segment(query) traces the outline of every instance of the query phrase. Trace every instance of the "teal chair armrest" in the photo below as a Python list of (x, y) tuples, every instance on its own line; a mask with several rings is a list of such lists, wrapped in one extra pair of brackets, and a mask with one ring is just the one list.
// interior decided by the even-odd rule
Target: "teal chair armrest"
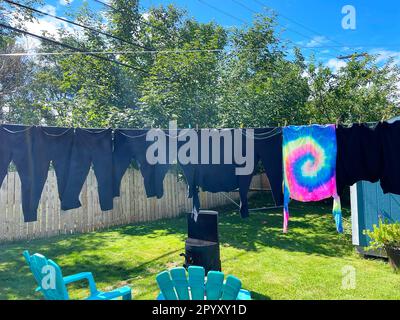
[(80, 273), (64, 277), (63, 278), (64, 282), (66, 285), (71, 283), (74, 282), (86, 279), (87, 280), (88, 280), (90, 292), (91, 295), (94, 295), (98, 292), (96, 286), (93, 276), (91, 272), (84, 272)]
[(132, 296), (131, 289), (129, 286), (124, 286), (114, 290), (106, 292), (98, 292), (98, 293), (87, 298), (87, 300), (113, 300), (117, 298), (122, 297), (123, 300), (132, 300)]

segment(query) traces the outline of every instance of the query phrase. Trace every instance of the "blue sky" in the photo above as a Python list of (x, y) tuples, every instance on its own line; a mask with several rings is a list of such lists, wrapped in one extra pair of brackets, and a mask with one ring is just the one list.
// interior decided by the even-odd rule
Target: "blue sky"
[[(187, 10), (189, 15), (203, 22), (214, 21), (224, 26), (234, 26), (241, 27), (251, 23), (254, 12), (263, 12), (265, 7), (273, 9), (278, 13), (279, 28), (286, 29), (281, 36), (292, 43), (302, 46), (303, 53), (307, 56), (313, 51), (317, 59), (334, 68), (339, 67), (343, 62), (336, 59), (337, 56), (356, 52), (365, 52), (380, 54), (379, 59), (383, 61), (392, 55), (400, 65), (400, 0), (256, 0), (144, 0), (140, 2), (144, 11), (151, 6), (172, 3)], [(61, 16), (65, 14), (65, 10), (78, 8), (84, 1), (74, 0), (68, 5), (66, 0), (44, 0), (47, 10)], [(344, 5), (352, 5), (356, 11), (356, 23), (355, 30), (343, 29), (342, 20), (345, 15), (341, 12)], [(95, 10), (103, 10), (106, 8), (92, 0), (86, 0)], [(51, 27), (55, 22), (45, 17), (42, 22), (46, 25), (40, 28)]]

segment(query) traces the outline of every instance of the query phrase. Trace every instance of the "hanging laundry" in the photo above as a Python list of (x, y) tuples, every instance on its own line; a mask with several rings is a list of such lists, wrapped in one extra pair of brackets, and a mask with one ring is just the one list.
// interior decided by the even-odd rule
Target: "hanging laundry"
[(282, 182), (283, 178), (282, 174), (283, 170), (282, 165), (282, 128), (256, 128), (254, 131), (254, 170), (251, 175), (243, 176), (239, 176), (239, 189), (241, 204), (240, 212), (242, 217), (248, 217), (249, 215), (248, 201), (247, 196), (253, 175), (257, 172), (257, 164), (261, 161), (269, 181), (275, 206), (281, 206), (283, 202)]
[[(144, 185), (147, 197), (154, 197), (161, 198), (163, 195), (163, 181), (170, 167), (169, 163), (161, 164), (150, 164), (146, 158), (146, 152), (149, 146), (155, 142), (153, 141), (146, 141), (146, 135), (149, 130), (142, 130), (116, 129), (114, 133), (113, 169), (113, 196), (116, 197), (120, 195), (120, 187), (122, 178), (132, 161), (136, 162), (144, 179)], [(168, 144), (165, 140), (165, 152), (168, 153)]]
[[(253, 135), (250, 136), (254, 143), (252, 150), (253, 154), (250, 158), (253, 163), (253, 169), (250, 175), (237, 175), (236, 168), (244, 166), (236, 164), (232, 153), (232, 164), (225, 164), (224, 151), (227, 142), (224, 138), (220, 140), (219, 151), (220, 156), (219, 164), (212, 164), (212, 158), (213, 156), (211, 142), (209, 146), (209, 155), (208, 164), (202, 164), (201, 154), (203, 150), (199, 149), (197, 164), (190, 163), (186, 164), (179, 163), (183, 171), (189, 187), (189, 197), (193, 197), (193, 211), (194, 217), (200, 208), (199, 189), (209, 192), (230, 192), (239, 189), (241, 204), (240, 212), (242, 217), (249, 217), (248, 202), (247, 196), (253, 176), (256, 172), (256, 164), (261, 160), (269, 180), (276, 206), (283, 205), (282, 180), (282, 130), (279, 128), (256, 128)], [(243, 128), (241, 135), (241, 144), (238, 144), (234, 139), (230, 142), (232, 151), (236, 148), (241, 149), (241, 154), (245, 154), (246, 146), (246, 138), (249, 133)], [(220, 136), (224, 136), (223, 131), (228, 132), (233, 137), (233, 129), (223, 129), (218, 131)], [(197, 140), (201, 140), (201, 131), (199, 131)], [(180, 141), (179, 147), (187, 141)]]
[(383, 192), (386, 193), (400, 194), (400, 167), (399, 163), (400, 149), (400, 121), (396, 121), (392, 123), (382, 122), (378, 124), (376, 129), (379, 135), (379, 140), (381, 144), (382, 148), (382, 169), (381, 173), (380, 182)]
[(37, 212), (33, 206), (34, 192), (33, 180), (34, 178), (34, 171), (32, 153), (32, 144), (34, 132), (36, 128), (32, 126), (31, 127), (16, 125), (1, 125), (0, 132), (0, 186), (7, 174), (10, 163), (13, 162), (15, 166), (21, 181), (21, 187), (22, 209), (25, 222), (37, 221)]
[[(187, 163), (182, 161), (182, 157), (178, 157), (178, 164), (181, 167), (188, 185), (188, 197), (193, 199), (193, 206), (192, 211), (195, 222), (200, 209), (199, 188), (207, 192), (228, 192), (236, 190), (239, 186), (238, 177), (235, 171), (237, 166), (234, 161), (233, 148), (233, 129), (223, 129), (219, 130), (215, 129), (216, 134), (219, 138), (219, 146), (218, 150), (213, 150), (214, 141), (210, 138), (207, 143), (201, 138), (202, 134), (206, 137), (206, 132), (210, 132), (208, 128), (196, 132), (196, 155), (191, 155), (187, 154), (187, 158), (191, 157), (193, 161)], [(230, 161), (225, 161), (225, 155), (224, 149), (229, 142), (230, 154), (226, 156), (230, 157)], [(178, 147), (179, 151), (189, 140), (189, 136), (186, 139), (178, 141)], [(188, 130), (183, 129), (178, 132), (178, 137), (183, 137)], [(213, 152), (217, 152), (217, 162), (216, 160)], [(231, 138), (223, 138), (225, 135)], [(208, 147), (208, 150), (203, 149)]]
[(284, 178), (284, 232), (287, 232), (289, 216), (289, 204), (290, 198), (303, 202), (312, 201), (317, 201), (332, 197), (334, 198), (333, 214), (338, 232), (343, 232), (340, 201), (340, 197), (337, 195), (336, 182), (336, 164), (337, 146), (335, 129), (335, 125), (313, 125), (309, 126), (291, 126), (283, 128), (283, 156)]
[(105, 211), (113, 209), (112, 156), (112, 129), (106, 129), (102, 130), (96, 129), (85, 129), (77, 128), (75, 132), (74, 142), (72, 147), (71, 160), (69, 171), (69, 177), (64, 191), (63, 200), (61, 204), (62, 210), (70, 210), (81, 206), (79, 199), (80, 192), (92, 165), (98, 184), (98, 193), (101, 210)]
[(371, 182), (376, 182), (380, 179), (383, 163), (383, 161), (380, 138), (376, 127), (371, 127), (366, 124), (354, 124), (349, 127), (339, 125), (336, 130), (337, 142), (336, 180), (338, 196), (342, 196), (345, 188), (359, 181), (364, 180)]
[(63, 203), (63, 196), (69, 175), (69, 172), (71, 157), (74, 135), (74, 128), (50, 127), (36, 127), (33, 144), (32, 155), (34, 162), (34, 180), (33, 180), (35, 189), (33, 203), (34, 210), (37, 210), (41, 196), (48, 174), (51, 163), (56, 175), (59, 198)]

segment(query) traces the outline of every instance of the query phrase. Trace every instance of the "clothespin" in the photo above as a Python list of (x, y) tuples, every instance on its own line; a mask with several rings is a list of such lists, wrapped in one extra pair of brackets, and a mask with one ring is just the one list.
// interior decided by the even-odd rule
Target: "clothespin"
[(312, 124), (312, 120), (310, 119), (309, 121), (309, 125), (311, 125)]
[(288, 122), (286, 121), (288, 120), (285, 120), (284, 127), (286, 127)]
[(200, 130), (199, 129), (199, 127), (197, 123), (196, 125), (196, 131)]
[(338, 128), (339, 122), (339, 118), (337, 118), (336, 121), (336, 128)]
[(358, 121), (359, 125), (361, 125), (361, 116), (359, 119), (359, 123)]
[(244, 124), (242, 122), (240, 125), (241, 130), (242, 129), (244, 128)]

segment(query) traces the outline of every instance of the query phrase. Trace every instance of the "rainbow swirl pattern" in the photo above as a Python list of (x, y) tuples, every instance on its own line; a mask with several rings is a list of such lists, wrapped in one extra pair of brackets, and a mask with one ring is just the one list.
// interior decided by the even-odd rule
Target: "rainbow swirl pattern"
[(287, 231), (289, 216), (288, 204), (291, 198), (302, 202), (313, 201), (317, 201), (331, 197), (335, 198), (333, 212), (338, 231), (342, 233), (341, 214), (340, 199), (337, 194), (336, 187), (336, 155), (337, 151), (335, 125), (312, 125), (310, 126), (291, 126), (283, 128), (283, 155), (284, 177), (284, 231)]

